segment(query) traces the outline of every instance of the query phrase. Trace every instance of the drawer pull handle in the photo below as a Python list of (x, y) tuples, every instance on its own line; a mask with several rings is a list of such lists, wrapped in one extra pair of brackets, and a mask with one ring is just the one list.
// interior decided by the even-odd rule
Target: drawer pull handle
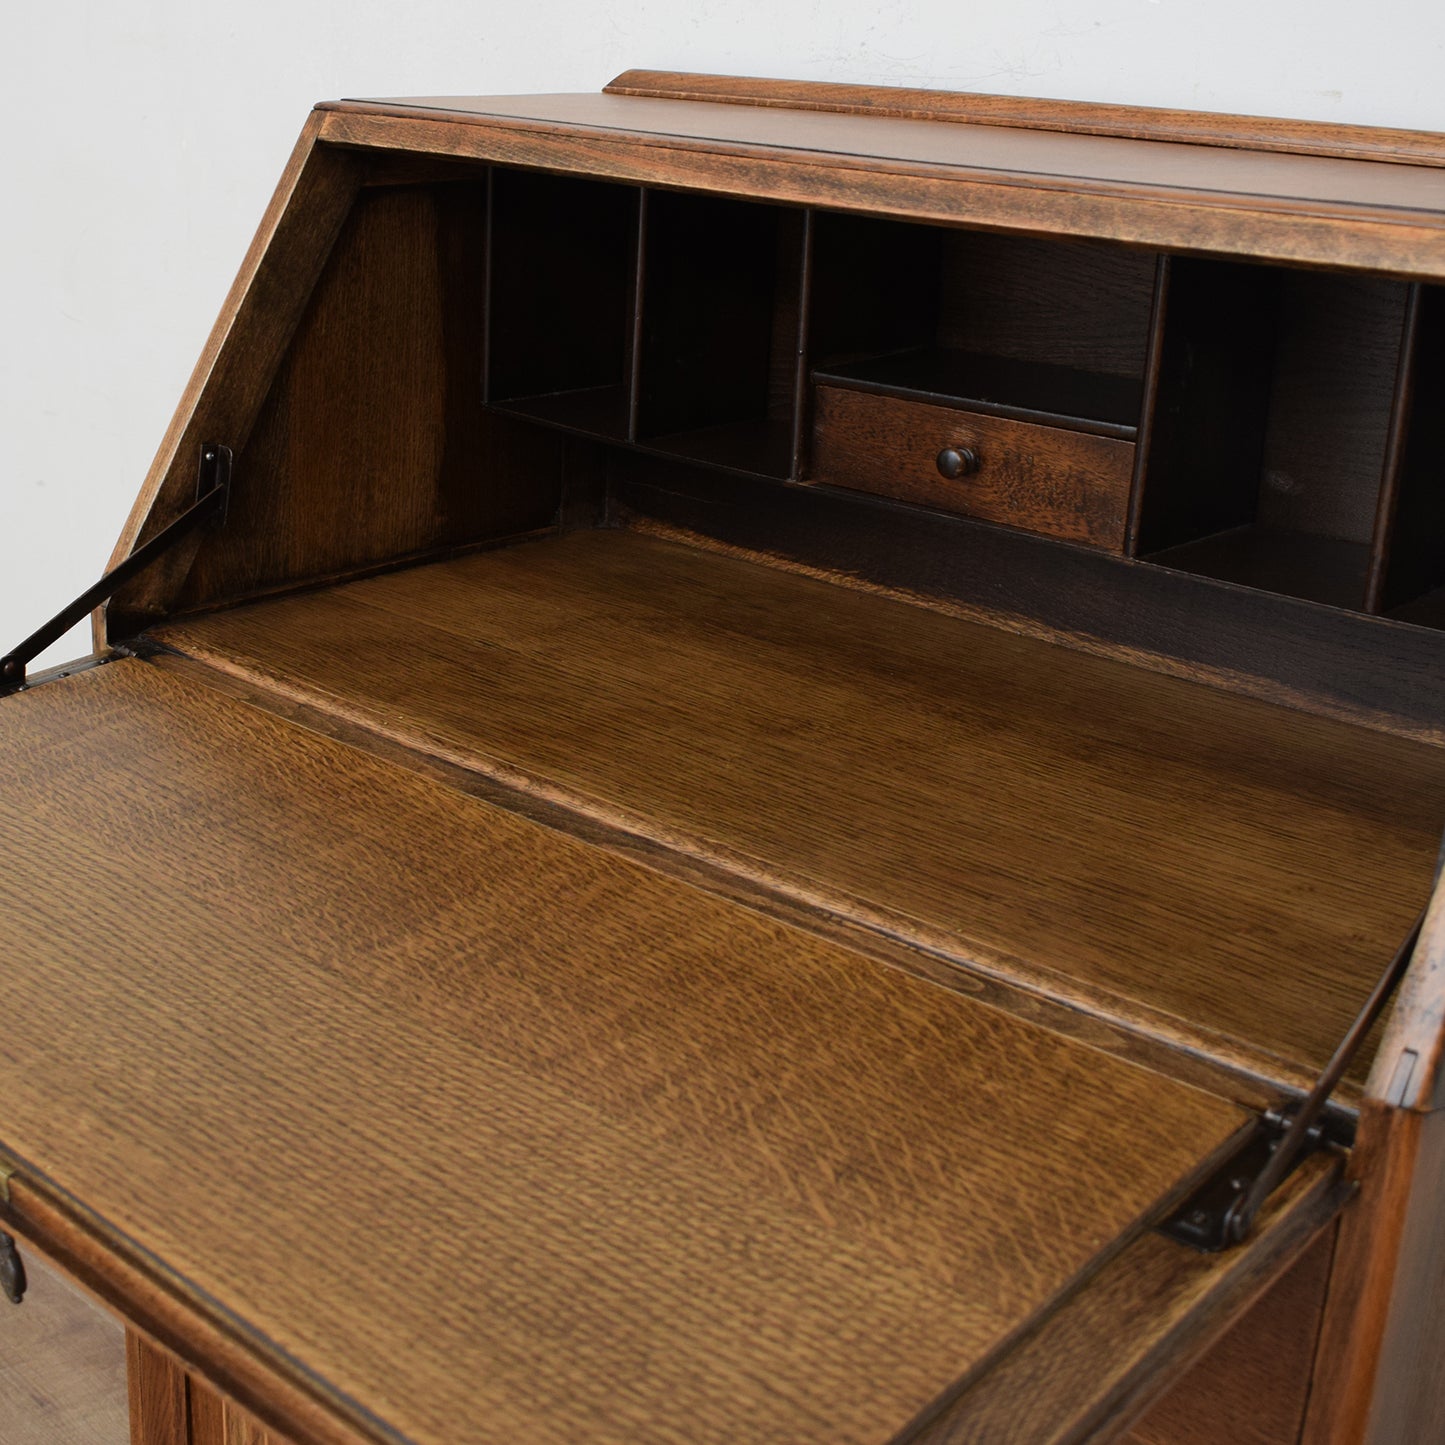
[(967, 447), (957, 446), (949, 446), (940, 451), (936, 459), (936, 465), (939, 472), (945, 479), (956, 480), (979, 470), (980, 460), (976, 452)]

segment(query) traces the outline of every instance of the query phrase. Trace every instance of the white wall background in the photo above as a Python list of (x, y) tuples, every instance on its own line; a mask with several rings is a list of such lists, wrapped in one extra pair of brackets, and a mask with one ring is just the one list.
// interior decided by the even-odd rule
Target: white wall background
[[(628, 66), (905, 85), (1162, 105), (1445, 130), (1445, 0), (784, 0), (415, 0), (387, 5), (374, 0), (9, 0), (0, 11), (0, 135), (6, 137), (0, 223), (0, 652), (98, 577), (311, 102), (334, 97), (594, 90)], [(54, 663), (90, 650), (83, 629), (46, 655)]]

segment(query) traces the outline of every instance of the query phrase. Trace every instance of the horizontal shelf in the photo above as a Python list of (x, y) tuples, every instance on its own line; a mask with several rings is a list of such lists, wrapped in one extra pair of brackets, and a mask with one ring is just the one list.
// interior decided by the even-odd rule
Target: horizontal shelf
[(627, 387), (618, 384), (491, 402), (490, 409), (523, 419), (609, 441), (626, 441), (629, 427), (629, 408)]
[(1150, 554), (1143, 559), (1150, 563), (1206, 577), (1338, 607), (1359, 610), (1363, 605), (1370, 550), (1368, 544), (1250, 525), (1226, 531)]
[(813, 373), (814, 381), (911, 398), (935, 404), (964, 406), (980, 412), (1134, 441), (1142, 403), (1142, 383), (1136, 379), (1092, 373), (1067, 367), (949, 349), (930, 349), (903, 352), (844, 364), (820, 366)]
[(788, 479), (792, 471), (793, 434), (790, 422), (775, 420), (745, 420), (690, 431), (640, 439), (645, 449), (706, 464), (783, 480)]
[(1433, 590), (1416, 599), (1391, 609), (1387, 615), (1394, 620), (1435, 629), (1445, 629), (1445, 586)]

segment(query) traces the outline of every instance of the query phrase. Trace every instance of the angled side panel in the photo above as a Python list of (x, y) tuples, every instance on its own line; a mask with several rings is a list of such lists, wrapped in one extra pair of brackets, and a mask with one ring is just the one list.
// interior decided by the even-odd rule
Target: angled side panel
[[(113, 554), (112, 566), (174, 519), (194, 498), (197, 451), (202, 440), (222, 440), (238, 450), (245, 442), (276, 369), (361, 183), (362, 163), (352, 154), (317, 144), (322, 118), (315, 113), (308, 119), (180, 403)], [(150, 569), (116, 597), (94, 621), (96, 647), (104, 648), (110, 636), (134, 630), (133, 621), (159, 612), (185, 574), (195, 550), (194, 543)]]

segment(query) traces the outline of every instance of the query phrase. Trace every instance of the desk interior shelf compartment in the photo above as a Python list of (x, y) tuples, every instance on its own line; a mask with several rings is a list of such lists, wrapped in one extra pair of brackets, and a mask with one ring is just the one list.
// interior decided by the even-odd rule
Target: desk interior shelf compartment
[[(1156, 260), (1149, 253), (1059, 241), (1031, 240), (825, 214), (815, 221), (810, 351), (816, 405), (811, 476), (817, 479), (1122, 551), (1148, 355)], [(949, 449), (963, 461), (951, 464), (941, 455)]]
[(642, 192), (633, 187), (494, 167), (491, 173), (488, 255), (488, 341), (484, 388), (491, 405), (514, 415), (603, 438), (628, 439), (637, 235)]
[(1445, 627), (1445, 287), (1416, 286), (1407, 334), (1408, 369), (1397, 407), (1399, 440), (1394, 455), (1393, 484), (1381, 509), (1384, 523), (1374, 600), (1379, 611), (1400, 620), (1437, 628)]
[(803, 212), (712, 197), (658, 191), (648, 196), (637, 409), (637, 440), (648, 447), (685, 458), (780, 478), (794, 474), (796, 382), (802, 292)]
[(1156, 404), (1139, 527), (1138, 554), (1157, 563), (1202, 575), (1355, 610), (1371, 610), (1372, 558), (1381, 546), (1381, 487), (1391, 466), (1391, 434), (1403, 364), (1410, 286), (1394, 280), (1178, 258), (1170, 263)]

